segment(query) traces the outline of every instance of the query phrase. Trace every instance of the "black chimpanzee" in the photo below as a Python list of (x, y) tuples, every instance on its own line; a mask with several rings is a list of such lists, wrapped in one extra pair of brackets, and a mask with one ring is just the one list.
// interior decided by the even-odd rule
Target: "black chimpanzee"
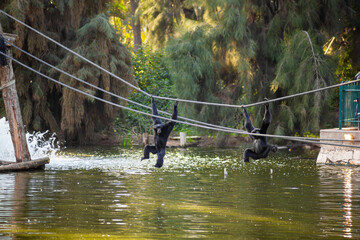
[[(169, 121), (164, 124), (163, 125), (160, 119), (156, 117), (152, 117), (154, 126), (153, 125), (154, 131), (154, 140), (155, 146), (146, 145), (144, 149), (144, 156), (140, 160), (149, 159), (149, 153), (157, 154), (158, 158), (155, 167), (160, 168), (162, 167), (163, 163), (163, 159), (165, 155), (165, 150), (167, 141), (170, 134), (172, 130), (176, 123), (177, 122), (171, 121)], [(172, 119), (176, 120), (177, 118), (177, 108), (178, 102), (176, 101), (174, 105), (173, 113), (172, 115)], [(153, 97), (152, 99), (152, 114), (158, 116), (158, 114), (154, 99)]]
[[(268, 155), (270, 151), (276, 152), (277, 150), (277, 145), (273, 145), (267, 144), (267, 137), (265, 136), (256, 136), (250, 135), (250, 136), (253, 141), (253, 148), (251, 149), (246, 149), (244, 153), (244, 162), (249, 162), (249, 157), (253, 158), (254, 159), (266, 158)], [(255, 128), (252, 124), (246, 109), (244, 107), (245, 125), (246, 128), (249, 133), (266, 134), (266, 133), (271, 121), (271, 117), (269, 104), (267, 103), (265, 106), (265, 110), (264, 119), (263, 117), (261, 128)]]
[[(0, 51), (5, 54), (6, 54), (6, 47), (5, 40), (1, 34), (0, 35)], [(0, 55), (0, 66), (6, 66), (8, 64), (7, 61), (6, 56), (5, 56), (1, 54)]]

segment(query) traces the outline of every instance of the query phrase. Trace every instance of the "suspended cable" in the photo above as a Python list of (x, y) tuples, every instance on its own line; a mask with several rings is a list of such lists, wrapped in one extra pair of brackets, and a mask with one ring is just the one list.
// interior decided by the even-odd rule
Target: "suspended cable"
[[(85, 84), (98, 90), (108, 94), (112, 96), (139, 106), (145, 108), (150, 109), (151, 111), (152, 108), (148, 106), (142, 104), (123, 97), (106, 90), (99, 87), (79, 78), (55, 66), (41, 59), (26, 51), (7, 41), (4, 41), (16, 49), (25, 54), (31, 57), (45, 65), (58, 71), (73, 79)], [(200, 124), (207, 126), (223, 129), (234, 130), (234, 129), (217, 125), (207, 123), (179, 116), (177, 117), (179, 118), (188, 121)], [(172, 114), (165, 111), (163, 111), (159, 110), (160, 113), (165, 114), (171, 116)]]
[[(165, 120), (169, 120), (175, 122), (197, 127), (213, 130), (233, 133), (241, 133), (239, 131), (233, 131), (229, 130), (210, 127), (202, 125), (195, 124), (181, 121), (167, 118), (143, 112), (133, 109), (108, 101), (85, 92), (70, 86), (66, 84), (52, 78), (32, 68), (10, 56), (0, 51), (0, 54), (7, 57), (12, 60), (18, 64), (35, 73), (49, 80), (59, 84), (65, 87), (99, 101), (124, 109), (134, 112), (152, 117), (156, 117)], [(244, 131), (240, 134), (243, 134), (257, 136), (263, 136), (275, 138), (279, 138), (287, 140), (302, 142), (307, 143), (327, 145), (346, 147), (355, 148), (360, 148), (360, 146), (348, 145), (338, 144), (334, 143), (320, 142), (313, 141), (300, 139), (287, 136), (272, 135), (266, 134), (259, 134), (249, 133)]]
[(16, 18), (2, 10), (0, 10), (0, 12), (10, 18), (24, 26), (35, 32), (41, 36), (52, 42), (57, 45), (63, 48), (69, 52), (80, 58), (93, 66), (98, 68), (116, 79), (117, 79), (131, 87), (144, 94), (150, 97), (153, 97), (159, 99), (169, 100), (182, 102), (195, 103), (207, 105), (218, 106), (234, 107), (238, 108), (241, 106), (237, 105), (226, 104), (216, 103), (204, 102), (198, 101), (181, 99), (169, 98), (161, 97), (154, 95), (152, 95), (135, 86), (118, 76), (114, 74), (102, 67), (74, 51), (60, 43), (44, 34), (32, 27)]
[[(120, 99), (131, 103), (151, 110), (152, 108), (148, 106), (142, 104), (123, 97), (108, 91), (97, 86), (87, 82), (63, 70), (58, 68), (51, 64), (33, 55), (26, 51), (7, 41), (6, 40), (7, 43), (16, 49), (27, 55), (44, 64), (51, 68), (52, 68), (68, 76), (69, 77), (74, 79), (98, 90)], [(178, 117), (178, 118), (203, 125), (221, 129), (225, 129), (233, 131), (237, 133), (242, 134), (246, 132), (242, 130), (225, 127), (218, 125), (211, 124), (191, 119), (179, 116)], [(294, 139), (300, 139), (316, 141), (344, 141), (346, 140), (338, 139), (322, 139), (318, 138), (300, 137), (291, 137)], [(160, 111), (159, 112), (170, 116), (173, 114), (163, 111), (158, 110)], [(355, 141), (360, 141), (360, 140), (352, 140)]]
[(125, 80), (86, 58), (51, 38), (30, 26), (2, 10), (0, 12), (10, 18), (33, 31), (52, 42), (61, 47), (80, 58), (95, 67), (103, 71), (116, 79), (120, 80), (127, 85), (148, 96), (153, 97), (159, 99), (175, 101), (190, 103), (207, 105), (228, 107), (239, 108), (250, 107), (263, 104), (287, 99), (308, 94), (326, 90), (337, 87), (354, 83), (360, 81), (360, 79), (355, 80), (322, 88), (312, 90), (301, 93), (291, 95), (255, 103), (242, 105), (238, 105), (218, 103), (206, 102), (193, 100), (189, 100), (176, 98), (163, 97), (150, 94), (135, 86)]
[(131, 87), (144, 94), (148, 96), (152, 96), (151, 95), (121, 78), (112, 73), (104, 68), (93, 62), (84, 57), (76, 52), (65, 46), (53, 39), (44, 34), (32, 27), (16, 18), (2, 10), (0, 10), (0, 12), (10, 18), (24, 26), (35, 32), (41, 36), (61, 47), (68, 51), (69, 52), (80, 58), (86, 62), (99, 69), (103, 71), (113, 77), (121, 81)]
[(263, 104), (279, 101), (300, 96), (318, 92), (321, 91), (327, 90), (338, 87), (355, 83), (360, 81), (360, 79), (356, 79), (354, 80), (345, 82), (338, 84), (333, 85), (325, 87), (307, 91), (299, 93), (286, 96), (273, 99), (271, 99), (254, 103), (249, 104), (241, 105), (241, 107), (245, 108)]
[[(121, 78), (113, 74), (107, 70), (96, 64), (84, 57), (56, 41), (37, 30), (26, 24), (14, 17), (1, 10), (0, 12), (19, 23), (42, 36), (52, 42), (63, 48), (87, 62), (112, 76), (148, 96), (151, 96), (155, 98), (166, 100), (179, 101), (181, 102), (196, 103), (216, 106), (235, 107), (249, 107), (263, 104), (282, 100), (303, 95), (325, 90), (337, 87), (354, 83), (360, 81), (360, 79), (343, 83), (330, 86), (305, 92), (278, 98), (260, 102), (244, 105), (236, 105), (216, 103), (203, 102), (199, 101), (180, 99), (170, 98), (165, 97), (153, 96), (149, 94), (144, 91)], [(208, 126), (215, 127), (221, 129), (228, 130), (234, 132), (234, 133), (247, 134), (247, 132), (217, 125), (210, 124), (190, 119), (189, 118), (179, 117), (185, 120), (194, 122)], [(146, 108), (151, 109), (150, 107), (135, 102), (119, 96), (105, 90), (100, 90), (111, 95), (132, 103)], [(331, 139), (308, 138), (298, 137), (292, 137), (292, 139), (311, 139), (317, 141), (343, 141), (345, 140)], [(170, 115), (172, 114), (162, 111), (158, 111), (164, 114)], [(81, 81), (86, 84), (90, 84), (85, 81)], [(94, 85), (93, 85), (96, 89), (100, 89)], [(279, 134), (277, 137), (281, 137)], [(64, 74), (69, 75), (63, 72)]]

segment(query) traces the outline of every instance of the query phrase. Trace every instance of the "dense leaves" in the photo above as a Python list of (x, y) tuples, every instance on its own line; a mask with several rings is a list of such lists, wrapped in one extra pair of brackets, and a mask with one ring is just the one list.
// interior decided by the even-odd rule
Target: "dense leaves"
[[(82, 0), (78, 1), (62, 0), (50, 1), (42, 0), (24, 1), (8, 0), (0, 3), (1, 8), (87, 57), (112, 72), (136, 84), (150, 94), (204, 101), (238, 104), (257, 102), (265, 97), (275, 98), (316, 88), (351, 79), (359, 69), (360, 59), (360, 2), (355, 0), (303, 0), (299, 1), (271, 0), (258, 1), (252, 0), (161, 0), (104, 0), (100, 1)], [(118, 112), (113, 108), (76, 95), (16, 66), (17, 86), (22, 103), (24, 121), (29, 129), (40, 130), (49, 129), (64, 135), (66, 140), (83, 143), (96, 139), (95, 135), (108, 134), (116, 117), (116, 128), (138, 133), (150, 130), (151, 118), (128, 112)], [(280, 134), (304, 134), (309, 132), (317, 134), (321, 127), (334, 127), (337, 113), (337, 91), (331, 91), (296, 98), (272, 104), (273, 120), (270, 131)], [(5, 31), (19, 34), (18, 45), (28, 51), (94, 84), (150, 106), (150, 98), (128, 88), (24, 28), (1, 15), (0, 19)], [(241, 110), (180, 103), (179, 107), (180, 113), (187, 117), (227, 126), (240, 128), (243, 124)], [(31, 66), (97, 96), (113, 101), (117, 100), (81, 85), (32, 61), (19, 53), (14, 53)], [(260, 124), (263, 110), (262, 106), (249, 109), (255, 124)], [(172, 111), (172, 102), (158, 101), (159, 109)], [(129, 107), (149, 112), (134, 105), (128, 103)], [(126, 43), (126, 47), (119, 42)]]
[[(133, 53), (133, 63), (134, 75), (137, 80), (139, 88), (153, 95), (174, 97), (174, 88), (172, 79), (169, 73), (169, 71), (164, 62), (164, 58), (162, 52), (158, 51), (152, 51), (148, 46), (143, 46)], [(125, 120), (117, 119), (117, 127), (121, 129), (124, 132), (139, 133), (147, 132), (152, 133), (152, 121), (150, 117), (127, 111), (125, 114)], [(131, 91), (130, 94), (129, 99), (147, 106), (151, 106), (151, 98), (137, 91)], [(172, 113), (173, 105), (172, 101), (156, 100), (157, 109)], [(151, 113), (151, 110), (143, 108), (129, 102), (128, 107), (146, 112)]]
[[(39, 0), (31, 1), (7, 1), (1, 4), (1, 8), (33, 27), (62, 43), (100, 65), (127, 80), (132, 81), (130, 52), (118, 41), (114, 28), (110, 24), (107, 16), (103, 15), (107, 8), (107, 0), (95, 1), (81, 0), (77, 1), (59, 0), (55, 1)], [(15, 72), (19, 97), (21, 101), (24, 122), (29, 130), (44, 130), (48, 129), (55, 132), (69, 144), (91, 144), (97, 142), (99, 138), (111, 131), (112, 122), (118, 111), (112, 106), (96, 102), (77, 93), (50, 82), (35, 74), (15, 65)], [(125, 85), (92, 67), (60, 48), (19, 24), (15, 23), (7, 18), (1, 18), (5, 31), (19, 34), (17, 45), (37, 56), (95, 85), (116, 93), (127, 95), (129, 91)], [(84, 86), (58, 73), (15, 51), (15, 55), (28, 65), (64, 82), (96, 96), (109, 100), (115, 100), (97, 91)]]

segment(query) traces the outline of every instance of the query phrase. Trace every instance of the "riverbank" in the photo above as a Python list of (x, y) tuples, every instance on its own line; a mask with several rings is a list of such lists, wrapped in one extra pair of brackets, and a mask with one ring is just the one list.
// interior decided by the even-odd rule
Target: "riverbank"
[[(220, 147), (235, 147), (243, 143), (249, 142), (251, 140), (247, 137), (235, 136), (223, 136), (219, 137), (209, 136), (187, 136), (187, 143), (184, 147), (194, 146), (205, 147), (209, 146)], [(105, 134), (107, 135), (98, 135), (96, 138), (96, 145), (105, 146), (122, 145), (126, 145), (143, 146), (143, 136), (141, 135), (124, 136), (115, 134), (111, 135)], [(178, 136), (174, 134), (169, 137), (167, 144), (168, 147), (180, 147), (180, 141)], [(154, 139), (153, 135), (149, 135), (148, 139), (150, 145), (154, 144)]]
[[(249, 136), (242, 136), (239, 135), (235, 136), (188, 136), (186, 145), (183, 147), (212, 147), (231, 148), (235, 148), (241, 145), (251, 143), (251, 140)], [(105, 146), (114, 146), (118, 145), (129, 146), (143, 146), (143, 135), (124, 136), (116, 135), (111, 136), (107, 135), (100, 138), (96, 145)], [(317, 149), (321, 146), (313, 144), (313, 145), (294, 143), (288, 142), (281, 148), (292, 148), (313, 149)], [(167, 147), (173, 148), (180, 147), (180, 138), (175, 134), (169, 137), (169, 139), (167, 143)], [(149, 144), (152, 145), (154, 144), (154, 139), (153, 135), (149, 135)], [(277, 145), (282, 145), (281, 143)]]

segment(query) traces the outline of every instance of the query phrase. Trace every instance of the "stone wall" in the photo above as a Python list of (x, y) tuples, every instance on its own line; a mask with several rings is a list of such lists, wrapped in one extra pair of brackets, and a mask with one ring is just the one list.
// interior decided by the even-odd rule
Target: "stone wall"
[[(331, 164), (352, 165), (360, 165), (360, 148), (355, 148), (345, 147), (326, 145), (321, 145), (321, 149), (318, 156), (317, 161), (318, 164)], [(344, 134), (351, 134), (354, 140), (360, 140), (360, 131), (355, 128), (346, 128), (341, 130), (337, 129), (326, 129), (320, 131), (320, 138), (325, 139), (344, 139)], [(349, 145), (360, 146), (360, 141), (346, 141), (338, 142), (328, 141), (331, 143), (337, 143)], [(326, 142), (325, 140), (321, 142)]]

